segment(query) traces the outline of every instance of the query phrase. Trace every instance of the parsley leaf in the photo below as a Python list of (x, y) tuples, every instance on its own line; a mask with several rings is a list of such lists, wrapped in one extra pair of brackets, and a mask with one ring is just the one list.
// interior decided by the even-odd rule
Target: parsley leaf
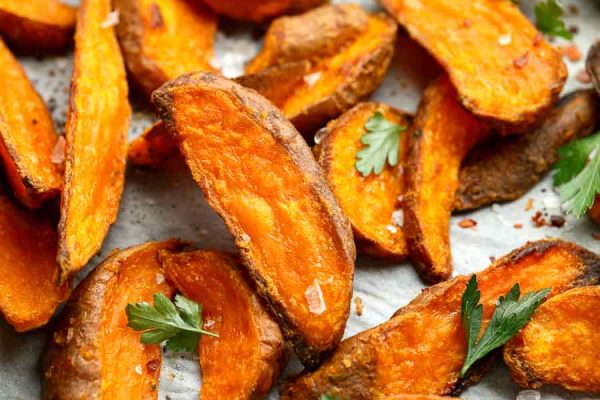
[(322, 396), (321, 394), (320, 400), (340, 400), (339, 396), (332, 396), (328, 394), (323, 394)]
[(128, 319), (128, 326), (137, 331), (142, 331), (141, 342), (145, 344), (159, 344), (165, 341), (168, 349), (174, 351), (181, 351), (196, 352), (200, 335), (202, 334), (214, 337), (219, 337), (215, 333), (203, 330), (202, 306), (183, 296), (176, 295), (174, 303), (160, 292), (154, 295), (154, 305), (143, 302), (126, 305), (126, 312)]
[(530, 319), (533, 314), (542, 303), (549, 293), (551, 289), (545, 289), (527, 294), (519, 301), (520, 291), (518, 282), (505, 296), (500, 297), (489, 324), (481, 337), (477, 340), (482, 322), (483, 305), (479, 304), (480, 296), (476, 275), (473, 275), (468, 283), (462, 298), (462, 305), (461, 309), (463, 326), (467, 339), (467, 355), (459, 376), (463, 377), (474, 363), (484, 357), (493, 350), (501, 346), (513, 337)]
[(545, 34), (563, 37), (564, 39), (572, 39), (572, 34), (566, 27), (564, 22), (561, 18), (563, 12), (563, 8), (561, 4), (558, 0), (547, 0), (539, 3), (535, 6), (536, 25), (539, 31)]
[(562, 146), (558, 149), (559, 160), (554, 167), (554, 185), (559, 186), (566, 183), (571, 180), (581, 172), (585, 167), (590, 155), (594, 149), (600, 145), (600, 131), (592, 136), (587, 137), (579, 140), (573, 141)]
[(406, 128), (398, 125), (387, 120), (381, 112), (375, 112), (371, 118), (364, 124), (367, 131), (361, 138), (361, 143), (366, 146), (357, 153), (356, 169), (365, 177), (372, 173), (379, 174), (383, 171), (386, 161), (392, 167), (396, 166), (398, 162), (400, 135)]

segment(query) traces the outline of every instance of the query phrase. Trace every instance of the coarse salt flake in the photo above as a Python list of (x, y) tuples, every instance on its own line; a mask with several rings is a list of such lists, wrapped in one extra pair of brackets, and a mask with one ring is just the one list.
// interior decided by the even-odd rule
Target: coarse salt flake
[(311, 313), (319, 315), (326, 311), (326, 305), (324, 300), (322, 291), (319, 284), (315, 278), (312, 285), (308, 286), (305, 292), (305, 297), (307, 301), (309, 310)]
[(161, 273), (157, 273), (155, 277), (156, 284), (159, 285), (165, 282), (165, 276)]
[(113, 27), (119, 24), (119, 12), (120, 11), (116, 10), (107, 14), (105, 18), (101, 23), (101, 28), (105, 29)]
[(511, 44), (512, 40), (512, 36), (509, 32), (508, 34), (505, 34), (498, 37), (498, 44), (501, 46), (507, 46)]
[(136, 365), (134, 369), (137, 374), (140, 375), (142, 374), (142, 367), (139, 363), (138, 365)]
[(250, 236), (248, 234), (244, 233), (241, 236), (241, 241), (246, 242), (250, 242), (251, 240)]
[(211, 319), (206, 319), (204, 323), (204, 327), (206, 328), (210, 328), (214, 326), (215, 325), (215, 321)]
[(399, 231), (398, 230), (396, 226), (389, 224), (391, 225), (387, 225), (386, 228), (390, 233), (395, 234)]
[(321, 72), (317, 72), (307, 75), (304, 76), (303, 79), (309, 86), (314, 86), (315, 83), (319, 80), (321, 76)]
[(404, 216), (402, 208), (397, 210), (395, 210), (392, 214), (392, 224), (398, 227), (403, 227), (404, 220)]
[(51, 162), (55, 164), (62, 164), (65, 160), (65, 151), (66, 143), (64, 137), (65, 136), (59, 136), (51, 153)]

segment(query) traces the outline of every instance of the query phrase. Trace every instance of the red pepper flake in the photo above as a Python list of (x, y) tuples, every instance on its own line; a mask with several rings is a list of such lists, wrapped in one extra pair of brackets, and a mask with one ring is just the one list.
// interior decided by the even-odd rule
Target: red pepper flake
[(520, 69), (524, 68), (527, 64), (528, 60), (529, 52), (525, 52), (522, 56), (513, 61), (513, 65), (517, 68)]
[(567, 8), (570, 14), (574, 15), (578, 15), (579, 14), (579, 10), (577, 6), (578, 5), (573, 4), (569, 4)]
[(585, 69), (580, 69), (575, 76), (575, 79), (581, 83), (584, 84), (588, 84), (592, 82), (592, 81), (591, 77)]
[(550, 222), (551, 226), (559, 228), (562, 228), (565, 224), (565, 218), (559, 215), (552, 215), (550, 218)]
[(496, 261), (496, 257), (493, 256), (489, 256), (490, 263), (491, 261), (492, 263)]
[(148, 372), (148, 373), (153, 374), (157, 371), (160, 365), (160, 361), (157, 359), (152, 359), (146, 363), (146, 368)]
[(472, 228), (476, 226), (477, 226), (477, 222), (475, 220), (468, 218), (464, 218), (466, 219), (461, 220), (458, 225), (463, 229)]
[(539, 32), (537, 32), (534, 38), (533, 44), (534, 46), (538, 46), (541, 43), (543, 39), (543, 35)]
[(592, 235), (593, 239), (598, 240), (600, 241), (600, 233), (592, 233)]
[(532, 222), (533, 222), (535, 227), (539, 228), (545, 226), (546, 222), (541, 211), (537, 211), (532, 218)]
[(523, 228), (523, 224), (519, 223), (516, 223), (512, 226), (516, 229), (521, 229)]
[(164, 20), (161, 13), (159, 6), (155, 3), (150, 4), (150, 14), (151, 16), (150, 20), (151, 24), (150, 24), (152, 28), (156, 29), (161, 27), (164, 26)]
[(529, 198), (527, 201), (525, 208), (525, 211), (531, 211), (533, 209), (534, 205), (534, 200), (533, 198)]
[(575, 43), (571, 43), (565, 46), (558, 46), (558, 48), (562, 55), (572, 62), (576, 62), (580, 60), (581, 60), (582, 56), (581, 52)]

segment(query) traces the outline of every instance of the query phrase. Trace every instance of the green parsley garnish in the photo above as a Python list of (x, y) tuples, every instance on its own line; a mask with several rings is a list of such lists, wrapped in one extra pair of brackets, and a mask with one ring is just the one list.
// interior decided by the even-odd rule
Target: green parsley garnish
[(383, 171), (386, 161), (392, 167), (396, 166), (398, 162), (400, 135), (406, 128), (391, 122), (386, 119), (381, 112), (375, 112), (371, 118), (364, 124), (367, 131), (361, 138), (361, 143), (366, 146), (357, 153), (357, 160), (355, 164), (356, 169), (365, 177), (372, 173), (379, 174)]
[(563, 14), (563, 8), (561, 4), (558, 0), (545, 0), (547, 1), (542, 1), (535, 6), (536, 25), (539, 31), (545, 34), (563, 37), (564, 39), (572, 39), (572, 34), (566, 27), (564, 21), (560, 18)]
[(332, 396), (328, 394), (323, 394), (322, 396), (321, 394), (320, 400), (340, 400), (339, 396)]
[(201, 334), (215, 337), (219, 336), (215, 333), (203, 330), (202, 306), (180, 295), (176, 295), (174, 303), (160, 292), (154, 295), (154, 305), (143, 302), (126, 305), (126, 312), (128, 319), (128, 326), (137, 331), (142, 331), (141, 342), (145, 344), (159, 344), (165, 341), (168, 349), (174, 351), (196, 352)]
[(561, 204), (567, 213), (572, 213), (578, 218), (582, 216), (594, 203), (595, 194), (600, 194), (600, 131), (592, 136), (575, 141), (562, 146), (558, 152), (560, 158), (554, 167), (554, 185), (559, 187)]
[(478, 339), (482, 323), (483, 305), (479, 303), (480, 297), (476, 275), (473, 275), (468, 283), (462, 298), (462, 305), (461, 309), (463, 326), (467, 339), (467, 355), (459, 376), (464, 377), (471, 366), (477, 361), (484, 357), (493, 350), (503, 345), (515, 335), (530, 319), (533, 314), (550, 292), (549, 288), (527, 294), (519, 301), (520, 293), (519, 283), (515, 284), (505, 296), (500, 296), (490, 322), (482, 336)]

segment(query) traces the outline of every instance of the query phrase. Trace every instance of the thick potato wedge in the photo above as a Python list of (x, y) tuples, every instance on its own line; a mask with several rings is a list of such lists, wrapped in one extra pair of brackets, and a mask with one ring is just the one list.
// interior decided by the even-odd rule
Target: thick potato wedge
[(0, 0), (0, 35), (11, 44), (20, 49), (27, 51), (34, 51), (53, 52), (63, 50), (70, 45), (76, 21), (76, 9), (63, 3), (59, 0), (29, 0), (25, 1), (9, 0)]
[(410, 35), (429, 51), (447, 71), (464, 106), (476, 115), (507, 131), (517, 131), (535, 123), (539, 117), (553, 105), (561, 91), (567, 76), (567, 71), (559, 52), (546, 42), (533, 25), (519, 10), (515, 3), (495, 0), (465, 0), (450, 2), (435, 0), (380, 0), (381, 4), (406, 28)]
[(278, 109), (257, 93), (215, 74), (201, 73), (185, 75), (165, 85), (153, 93), (152, 99), (168, 129), (176, 139), (194, 178), (202, 189), (208, 202), (224, 220), (241, 251), (244, 262), (256, 284), (258, 291), (268, 302), (281, 325), (285, 336), (294, 345), (296, 352), (304, 363), (312, 366), (337, 345), (342, 336), (349, 311), (355, 255), (350, 225), (340, 209), (306, 143)]
[(366, 132), (364, 125), (376, 112), (382, 113), (386, 119), (401, 126), (409, 127), (413, 116), (383, 104), (373, 103), (360, 103), (339, 118), (329, 123), (320, 134), (324, 135), (315, 149), (316, 157), (337, 200), (353, 227), (355, 241), (359, 250), (370, 255), (398, 259), (408, 256), (408, 250), (402, 227), (394, 223), (393, 213), (402, 209), (399, 199), (404, 193), (404, 182), (403, 167), (406, 160), (408, 139), (406, 133), (401, 135), (400, 154), (397, 167), (387, 165), (381, 174), (363, 177), (355, 168), (357, 154), (364, 146), (361, 142), (361, 138)]
[(597, 361), (600, 357), (600, 333), (598, 329), (600, 318), (598, 311), (600, 304), (600, 286), (571, 289), (554, 297), (540, 307), (532, 319), (504, 348), (504, 359), (510, 370), (513, 380), (523, 387), (538, 388), (546, 384), (559, 385), (570, 390), (600, 393), (600, 372), (597, 367)]
[(600, 41), (597, 41), (590, 49), (586, 61), (586, 68), (592, 79), (599, 95), (600, 95)]
[(19, 63), (0, 39), (0, 80), (11, 84), (0, 85), (0, 155), (7, 178), (16, 197), (24, 204), (29, 207), (38, 207), (46, 200), (54, 197), (60, 193), (62, 182), (62, 176), (59, 166), (51, 161), (51, 155), (57, 139), (52, 119), (42, 99), (31, 84)]
[(438, 282), (450, 278), (452, 270), (452, 260), (450, 250), (449, 228), (461, 162), (471, 148), (480, 140), (488, 135), (489, 129), (472, 115), (463, 109), (456, 99), (456, 92), (447, 76), (443, 76), (435, 80), (426, 90), (411, 130), (408, 134), (410, 152), (407, 163), (406, 190), (404, 201), (404, 230), (411, 255), (415, 267), (423, 279), (429, 282)]
[(203, 1), (217, 13), (234, 19), (259, 23), (272, 18), (285, 14), (291, 14), (300, 13), (327, 2), (329, 0), (246, 0), (242, 1), (236, 0), (205, 0)]
[(187, 297), (202, 305), (204, 324), (210, 324), (210, 330), (219, 334), (218, 338), (203, 336), (200, 341), (200, 361), (202, 373), (201, 399), (256, 399), (264, 397), (275, 382), (282, 366), (283, 346), (283, 338), (280, 328), (267, 311), (261, 300), (248, 284), (237, 260), (230, 254), (214, 251), (195, 251), (178, 254), (162, 254), (161, 259), (168, 280)]
[(125, 164), (127, 151), (127, 138), (131, 110), (128, 100), (128, 89), (123, 61), (113, 28), (102, 28), (102, 22), (111, 11), (111, 0), (83, 0), (80, 7), (76, 31), (74, 63), (66, 129), (65, 181), (61, 201), (61, 217), (59, 227), (59, 247), (58, 260), (61, 266), (61, 281), (82, 268), (100, 247), (109, 228), (116, 218), (124, 183)]
[(459, 184), (456, 194), (454, 209), (460, 211), (468, 210), (494, 203), (513, 200), (519, 198), (532, 188), (549, 170), (558, 158), (557, 151), (559, 147), (571, 139), (583, 137), (592, 133), (600, 120), (600, 100), (593, 90), (581, 90), (564, 97), (544, 119), (540, 126), (528, 134), (501, 138), (475, 148), (462, 164), (459, 177)]
[(47, 323), (57, 308), (69, 296), (69, 283), (57, 287), (59, 267), (55, 259), (58, 239), (54, 223), (43, 211), (24, 210), (6, 195), (0, 195), (0, 276), (0, 312), (9, 323), (19, 332), (35, 329)]
[(126, 304), (144, 301), (151, 303), (154, 293), (162, 293), (170, 298), (174, 290), (162, 279), (162, 271), (158, 255), (160, 250), (176, 251), (184, 246), (182, 242), (172, 241), (147, 243), (114, 253), (104, 261), (77, 287), (60, 316), (57, 327), (49, 339), (43, 362), (44, 377), (43, 398), (48, 400), (71, 399), (156, 399), (158, 394), (157, 386), (162, 357), (159, 345), (145, 345), (140, 342), (141, 333), (127, 327)]
[[(286, 384), (282, 391), (282, 399), (316, 400), (323, 392), (354, 400), (383, 399), (402, 393), (413, 393), (445, 395), (458, 393), (468, 385), (477, 381), (486, 368), (476, 368), (464, 379), (459, 379), (459, 372), (466, 356), (466, 342), (461, 320), (461, 298), (470, 276), (460, 276), (450, 281), (438, 284), (425, 290), (408, 305), (398, 310), (389, 321), (344, 340), (334, 354), (314, 372), (306, 372)], [(553, 296), (573, 287), (599, 284), (600, 256), (570, 243), (554, 240), (529, 243), (498, 260), (485, 270), (477, 274), (484, 312), (483, 321), (485, 326), (493, 313), (497, 299), (518, 282), (523, 293), (551, 287)]]
[(120, 20), (116, 30), (127, 67), (137, 84), (148, 96), (157, 88), (166, 82), (188, 72), (214, 70), (210, 63), (213, 56), (213, 41), (217, 26), (217, 17), (199, 2), (183, 0), (114, 0), (115, 7), (120, 13)]

